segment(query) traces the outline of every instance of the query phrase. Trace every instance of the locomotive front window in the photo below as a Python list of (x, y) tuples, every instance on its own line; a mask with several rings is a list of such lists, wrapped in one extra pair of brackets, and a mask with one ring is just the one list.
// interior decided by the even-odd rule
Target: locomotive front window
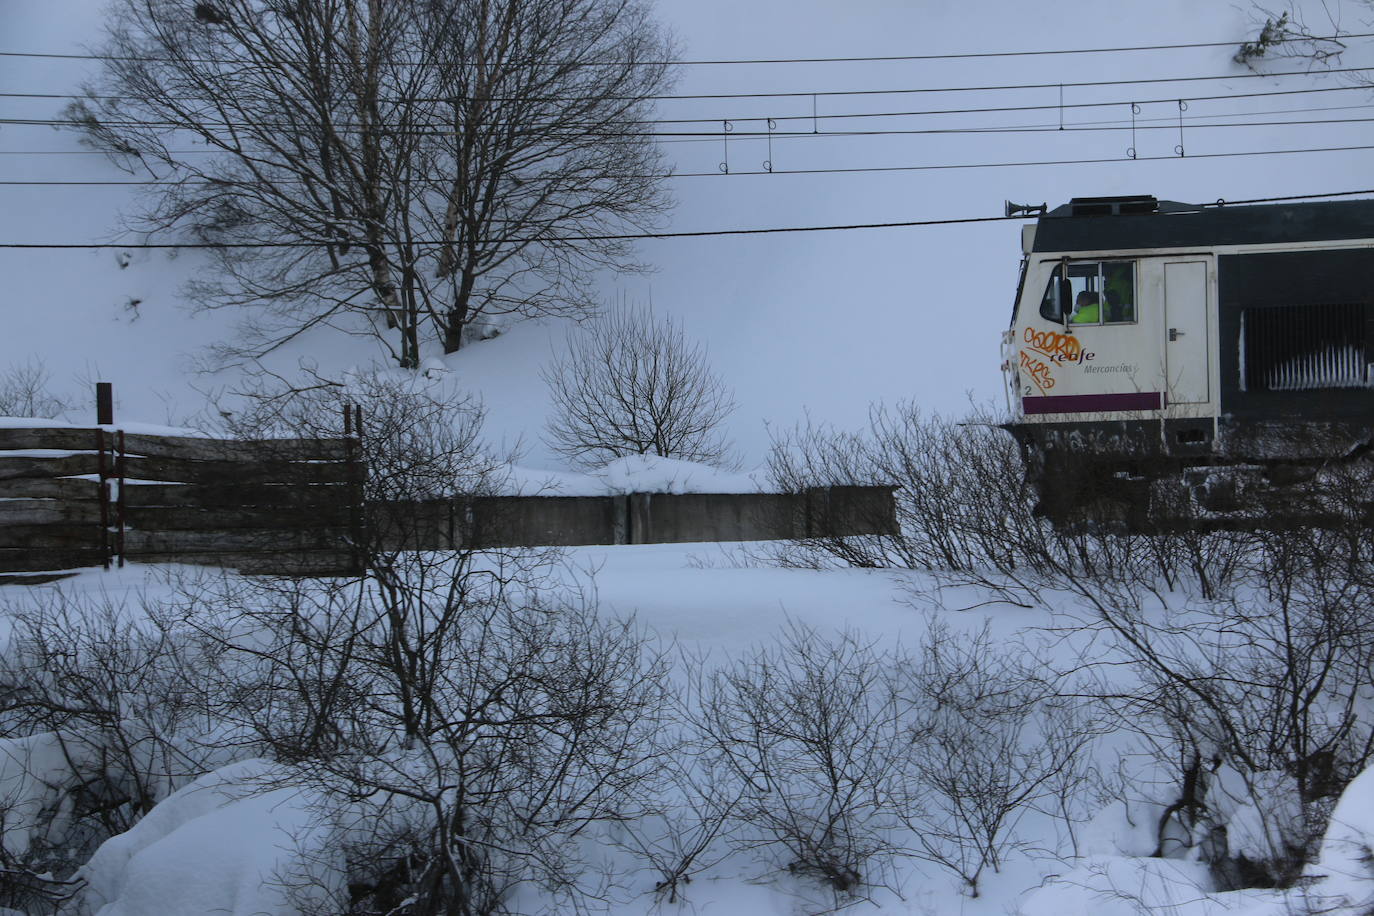
[(1040, 309), (1042, 318), (1057, 323), (1067, 323), (1074, 326), (1126, 324), (1136, 322), (1134, 265), (1133, 261), (1098, 261), (1094, 262), (1071, 262), (1067, 264), (1067, 279), (1064, 264), (1057, 266), (1047, 285)]

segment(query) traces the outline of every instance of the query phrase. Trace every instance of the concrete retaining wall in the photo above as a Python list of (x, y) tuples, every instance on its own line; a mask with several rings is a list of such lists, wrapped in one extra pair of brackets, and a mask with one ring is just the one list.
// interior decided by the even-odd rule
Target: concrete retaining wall
[(797, 494), (664, 494), (644, 493), (599, 497), (494, 497), (471, 500), (437, 500), (370, 507), (374, 537), (387, 547), (423, 549), (474, 547), (562, 546), (772, 540), (889, 533), (897, 531), (892, 487), (834, 487), (813, 489)]

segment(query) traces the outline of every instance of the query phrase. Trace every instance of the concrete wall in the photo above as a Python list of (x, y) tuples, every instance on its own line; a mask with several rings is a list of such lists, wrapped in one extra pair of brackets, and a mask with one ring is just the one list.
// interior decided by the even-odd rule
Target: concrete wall
[(480, 547), (519, 546), (566, 546), (625, 543), (625, 519), (627, 506), (624, 498), (600, 497), (493, 497), (474, 500), (471, 507), (472, 533), (468, 545)]
[(889, 533), (896, 532), (893, 487), (836, 487), (812, 489), (800, 494), (636, 494), (599, 497), (494, 497), (471, 500), (438, 500), (370, 507), (374, 537), (390, 548), (449, 549), (464, 546), (486, 547), (559, 546), (770, 540)]

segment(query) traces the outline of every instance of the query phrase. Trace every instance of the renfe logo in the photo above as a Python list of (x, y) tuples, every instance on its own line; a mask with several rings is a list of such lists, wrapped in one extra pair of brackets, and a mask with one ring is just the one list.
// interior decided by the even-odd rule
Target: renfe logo
[(1080, 343), (1073, 335), (1050, 331), (1043, 331), (1028, 327), (1024, 333), (1024, 339), (1030, 349), (1040, 354), (1053, 363), (1081, 364), (1095, 359), (1096, 353), (1089, 351), (1085, 351)]

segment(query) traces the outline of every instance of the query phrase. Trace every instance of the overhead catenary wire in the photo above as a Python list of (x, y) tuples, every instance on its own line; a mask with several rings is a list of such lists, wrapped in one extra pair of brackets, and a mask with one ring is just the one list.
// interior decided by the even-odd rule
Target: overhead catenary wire
[[(906, 62), (915, 61), (982, 59), (1090, 54), (1143, 52), (1224, 47), (1239, 47), (1252, 41), (1252, 35), (1242, 38), (1229, 40), (1106, 47), (970, 52), (907, 55), (819, 57), (813, 58), (772, 58), (696, 60), (646, 60), (638, 62), (650, 66), (794, 65), (801, 64)], [(127, 62), (170, 62), (169, 58), (145, 56), (63, 52), (0, 51), (0, 57), (91, 61), (96, 60)], [(1338, 42), (1361, 38), (1374, 37), (1374, 33), (1338, 33), (1330, 35), (1278, 38), (1272, 44)], [(247, 58), (191, 58), (190, 63), (250, 63)], [(612, 60), (603, 62), (595, 61), (579, 64), (583, 67), (624, 65), (625, 61)]]
[[(910, 165), (780, 169), (749, 171), (670, 172), (648, 175), (601, 175), (602, 180), (619, 180), (713, 178), (786, 175), (825, 175), (990, 169), (1101, 164), (1126, 162), (1175, 161), (1364, 151), (1374, 150), (1374, 144), (1268, 150), (1232, 151), (1147, 156), (1038, 160)], [(223, 179), (185, 179), (75, 180), (13, 179), (0, 181), (0, 187), (32, 186), (65, 187), (169, 186), (183, 184), (198, 186), (220, 185), (230, 190), (236, 182)], [(526, 183), (540, 180), (539, 176), (527, 176), (520, 179)]]
[[(731, 139), (809, 140), (911, 136), (937, 136), (1029, 134), (1115, 133), (1132, 129), (1131, 121), (1055, 124), (1051, 123), (968, 127), (845, 129), (818, 132), (797, 130), (737, 130), (730, 132)], [(1206, 130), (1363, 125), (1374, 122), (1374, 117), (1338, 117), (1213, 123), (1206, 120), (1192, 119), (1185, 121), (1188, 130)], [(668, 143), (718, 143), (722, 135), (719, 131), (687, 131), (629, 132), (596, 132), (596, 136), (615, 137), (642, 136), (658, 138)], [(0, 150), (0, 155), (111, 155), (101, 150), (42, 150), (36, 151)], [(1177, 118), (1140, 119), (1135, 125), (1135, 131), (1177, 131)], [(180, 156), (223, 153), (219, 149), (208, 147), (204, 149), (169, 151), (168, 156)], [(1205, 118), (1246, 116), (1238, 114), (1201, 116)], [(551, 134), (549, 139), (558, 139), (558, 135)]]
[[(1176, 104), (1180, 100), (1190, 103), (1264, 98), (1334, 92), (1369, 91), (1374, 87), (1359, 85), (1338, 86), (1211, 95), (1175, 96), (1142, 99), (1138, 98), (1088, 102), (1050, 103), (959, 108), (946, 108), (898, 111), (821, 113), (790, 115), (783, 114), (646, 119), (635, 123), (650, 124), (720, 124), (724, 121), (735, 122), (763, 121), (788, 122), (814, 122), (856, 119), (1056, 111), (1075, 111), (1088, 109), (1121, 108), (1136, 105)], [(65, 118), (0, 118), (0, 125), (81, 128), (86, 122)], [(167, 129), (182, 129), (179, 123), (133, 119), (101, 122), (108, 127)], [(428, 129), (403, 132), (409, 135), (449, 135), (454, 131)], [(335, 125), (334, 129), (341, 133), (358, 133), (358, 128), (348, 125)], [(228, 128), (238, 126), (236, 122), (226, 122), (213, 125)], [(260, 125), (268, 127), (289, 127), (289, 125)]]
[[(1222, 118), (1251, 118), (1274, 117), (1287, 114), (1307, 114), (1340, 111), (1368, 110), (1374, 107), (1374, 103), (1354, 105), (1267, 109), (1185, 115), (1183, 121), (1190, 127), (1239, 126), (1279, 126), (1324, 123), (1363, 123), (1367, 118), (1335, 118), (1324, 121), (1290, 120), (1256, 121), (1233, 125), (1209, 123)], [(920, 132), (894, 129), (865, 131), (833, 130), (814, 132), (795, 131), (783, 132), (743, 131), (732, 135), (739, 136), (802, 138), (828, 138), (858, 135), (897, 135)], [(0, 150), (0, 156), (110, 156), (110, 152), (98, 149), (24, 149), (20, 150)], [(1133, 122), (1126, 118), (1091, 121), (1076, 121), (1065, 126), (1065, 132), (1095, 128), (1110, 131), (1129, 129)], [(931, 129), (927, 132), (971, 133), (1050, 128), (1059, 131), (1058, 125), (1042, 124), (1021, 124), (1002, 127), (987, 127)], [(1159, 123), (1163, 129), (1175, 129), (1179, 119), (1176, 114), (1165, 117), (1139, 118), (1134, 122), (1139, 130), (1144, 125)], [(206, 146), (198, 149), (176, 149), (165, 151), (168, 156), (209, 155), (223, 154), (223, 150)], [(719, 140), (720, 133), (701, 132), (702, 142)], [(776, 118), (736, 118), (737, 122), (746, 123), (756, 120), (787, 120)], [(905, 115), (872, 114), (857, 117), (897, 117)], [(672, 140), (664, 142), (698, 142)], [(852, 117), (847, 115), (822, 117)]]
[[(1265, 79), (1322, 75), (1343, 75), (1374, 72), (1374, 67), (1326, 68), (1320, 71), (1302, 70), (1185, 76), (1147, 77), (1128, 79), (1066, 81), (952, 86), (932, 86), (871, 89), (817, 90), (794, 90), (775, 92), (664, 94), (627, 97), (609, 95), (601, 96), (483, 96), (479, 100), (486, 103), (513, 102), (661, 101), (695, 101), (763, 99), (861, 97), (872, 96), (1069, 89), (1232, 80)], [(475, 97), (460, 95), (414, 96), (406, 101), (420, 103), (443, 103), (472, 101)], [(73, 99), (72, 93), (34, 93), (0, 92), (0, 98)], [(97, 95), (81, 97), (97, 100), (122, 100), (122, 96)], [(171, 101), (197, 101), (195, 97), (168, 96)]]
[[(1037, 214), (1019, 214), (1011, 216), (989, 216), (847, 224), (629, 233), (596, 235), (574, 235), (551, 237), (543, 241), (619, 241), (780, 234), (786, 233), (848, 231), (1021, 221), (1044, 218)], [(338, 244), (338, 238), (311, 241), (247, 243), (214, 243), (198, 242), (176, 243), (128, 242), (78, 243), (30, 243), (0, 242), (0, 249), (102, 250), (107, 249), (162, 249), (167, 250), (218, 249), (311, 248)], [(1264, 197), (1227, 201), (1223, 199), (1197, 205), (1199, 209), (1374, 195), (1373, 189)], [(409, 240), (390, 244), (421, 245), (450, 244), (431, 240)], [(511, 242), (533, 241), (516, 239)]]

